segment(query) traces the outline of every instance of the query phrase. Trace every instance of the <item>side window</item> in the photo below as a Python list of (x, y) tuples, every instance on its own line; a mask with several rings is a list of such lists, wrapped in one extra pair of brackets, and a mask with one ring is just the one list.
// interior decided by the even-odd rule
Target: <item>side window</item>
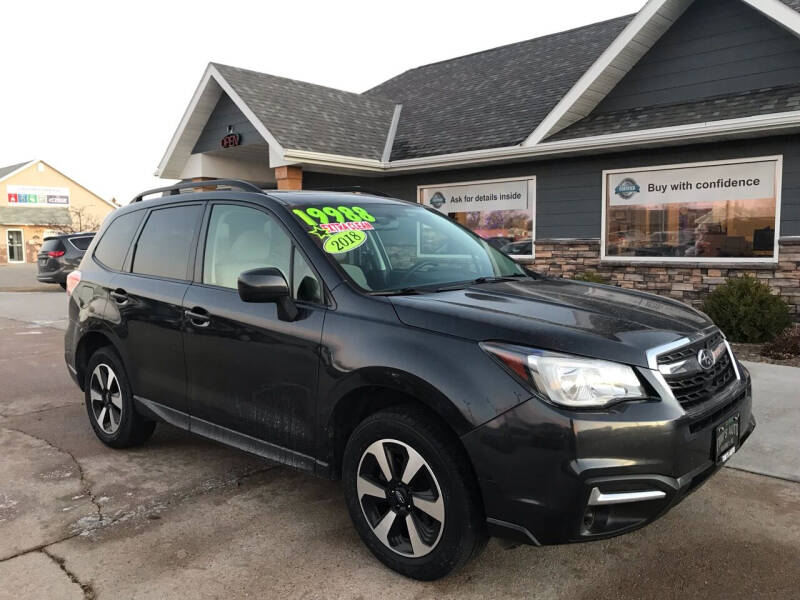
[(84, 236), (86, 237), (70, 238), (69, 241), (75, 248), (82, 251), (86, 251), (91, 243), (93, 236)]
[(121, 270), (130, 245), (145, 213), (144, 209), (120, 216), (113, 220), (104, 233), (95, 250), (94, 257), (105, 266), (114, 270)]
[(176, 279), (186, 279), (188, 259), (191, 251), (191, 244), (198, 226), (202, 209), (201, 205), (190, 205), (165, 208), (152, 211), (137, 242), (132, 268), (133, 273)]
[(205, 246), (203, 273), (203, 283), (236, 289), (238, 277), (242, 272), (252, 269), (266, 267), (275, 267), (280, 269), (287, 281), (291, 283), (290, 266), (291, 262), (292, 242), (288, 235), (276, 220), (264, 212), (256, 209), (234, 205), (215, 205), (212, 210)]
[(293, 287), (293, 296), (296, 300), (321, 304), (323, 303), (322, 292), (322, 288), (318, 279), (303, 255), (295, 246), (294, 250), (293, 271), (292, 277)]

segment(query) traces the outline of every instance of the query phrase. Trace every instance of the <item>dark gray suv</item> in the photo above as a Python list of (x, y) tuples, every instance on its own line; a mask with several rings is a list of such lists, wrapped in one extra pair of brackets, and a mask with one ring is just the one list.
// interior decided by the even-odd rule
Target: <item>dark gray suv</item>
[(83, 232), (85, 233), (67, 234), (46, 237), (38, 254), (37, 259), (38, 270), (37, 280), (44, 283), (56, 283), (66, 289), (66, 278), (71, 271), (77, 269), (85, 253), (95, 236), (95, 232)]

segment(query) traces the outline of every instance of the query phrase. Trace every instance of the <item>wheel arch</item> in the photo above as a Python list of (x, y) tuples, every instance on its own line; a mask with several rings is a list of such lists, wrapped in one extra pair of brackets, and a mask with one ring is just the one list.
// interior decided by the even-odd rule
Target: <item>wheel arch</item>
[(116, 345), (107, 334), (99, 330), (89, 330), (80, 339), (76, 347), (75, 356), (75, 367), (78, 384), (81, 390), (84, 390), (85, 384), (86, 368), (91, 357), (99, 348), (106, 347), (112, 347), (116, 353), (121, 356), (120, 352)]
[(451, 400), (428, 383), (412, 375), (394, 370), (367, 369), (351, 377), (352, 384), (343, 389), (329, 405), (331, 409), (325, 419), (322, 434), (324, 442), (323, 455), (328, 465), (328, 476), (334, 479), (341, 478), (341, 468), (345, 445), (356, 426), (369, 416), (381, 410), (400, 405), (412, 405), (421, 409), (453, 435), (466, 454), (466, 450), (459, 438), (474, 427)]

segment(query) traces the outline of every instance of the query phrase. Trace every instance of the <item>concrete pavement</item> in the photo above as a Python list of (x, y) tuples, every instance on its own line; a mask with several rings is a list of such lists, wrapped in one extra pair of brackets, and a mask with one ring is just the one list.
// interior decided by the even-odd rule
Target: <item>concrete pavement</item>
[(753, 362), (744, 362), (754, 381), (754, 413), (758, 422), (756, 432), (737, 454), (730, 461), (730, 466), (750, 471), (800, 482), (800, 368)]
[(6, 264), (0, 265), (0, 291), (33, 291), (48, 292), (63, 291), (59, 285), (55, 284), (46, 284), (38, 282), (36, 278), (37, 270), (37, 265), (33, 263), (25, 263), (23, 264)]
[[(59, 598), (502, 598), (796, 598), (799, 575), (796, 550), (800, 544), (800, 484), (726, 468), (664, 518), (634, 534), (591, 544), (503, 551), (495, 541), (465, 569), (437, 583), (412, 582), (384, 569), (364, 548), (350, 524), (339, 483), (320, 480), (160, 425), (150, 442), (135, 450), (115, 451), (99, 443), (89, 425), (80, 391), (72, 384), (64, 368), (62, 331), (25, 320), (61, 322), (63, 303), (15, 293), (16, 299), (0, 295), (0, 586), (0, 598)], [(776, 380), (775, 372), (754, 368), (759, 428), (735, 461), (760, 460), (754, 444), (770, 427), (772, 407), (762, 411), (761, 394), (782, 394), (792, 386), (768, 388)], [(778, 451), (789, 462), (800, 462), (794, 436)], [(787, 397), (783, 410), (792, 414), (792, 406)]]

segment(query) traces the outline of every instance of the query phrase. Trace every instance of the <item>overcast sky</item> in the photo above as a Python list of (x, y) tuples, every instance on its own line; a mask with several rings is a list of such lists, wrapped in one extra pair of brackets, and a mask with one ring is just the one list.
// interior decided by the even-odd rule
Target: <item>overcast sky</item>
[(361, 92), (409, 68), (636, 12), (645, 0), (595, 0), (451, 2), (401, 0), (396, 2), (361, 1), (287, 2), (220, 0), (110, 2), (37, 0), (3, 5), (3, 49), (0, 53), (0, 167), (35, 158), (43, 159), (99, 195), (126, 203), (137, 192), (164, 182), (152, 176), (209, 60), (352, 91)]

